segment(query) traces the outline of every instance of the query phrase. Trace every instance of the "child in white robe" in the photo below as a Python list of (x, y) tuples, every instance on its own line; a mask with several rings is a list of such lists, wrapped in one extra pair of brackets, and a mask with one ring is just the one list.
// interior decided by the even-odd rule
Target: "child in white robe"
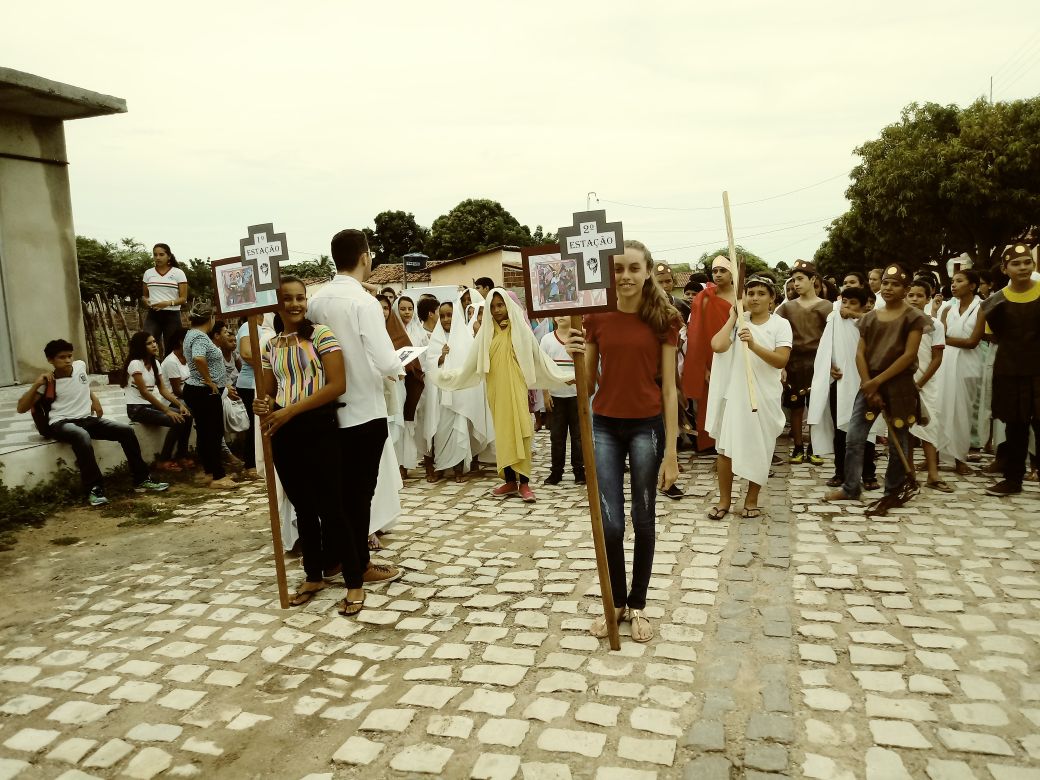
[[(727, 322), (710, 341), (714, 356), (708, 392), (706, 421), (708, 434), (716, 440), (720, 501), (708, 514), (709, 519), (718, 520), (728, 514), (731, 506), (733, 475), (749, 480), (742, 516), (750, 519), (761, 515), (758, 499), (761, 486), (766, 483), (777, 439), (784, 427), (785, 418), (781, 404), (783, 389), (781, 373), (790, 355), (792, 343), (791, 325), (787, 320), (770, 315), (769, 306), (774, 294), (771, 279), (751, 276), (745, 284), (744, 304), (748, 312), (744, 326), (738, 330), (736, 306), (731, 309)], [(751, 411), (749, 382), (753, 381), (758, 412)], [(751, 376), (749, 380), (745, 356), (750, 353)]]
[[(919, 422), (910, 428), (911, 434), (920, 440), (925, 455), (928, 472), (926, 486), (944, 493), (953, 493), (953, 488), (940, 478), (938, 472), (938, 450), (944, 447), (947, 422), (942, 410), (940, 387), (945, 344), (945, 335), (942, 321), (932, 316), (933, 332), (923, 333), (918, 352), (918, 365), (914, 378), (920, 393), (920, 399), (927, 422), (924, 426)], [(931, 295), (931, 285), (926, 279), (915, 279), (909, 287), (906, 298), (908, 304), (926, 313), (926, 307)], [(908, 462), (913, 463), (912, 452), (907, 454)]]
[[(460, 412), (468, 399), (464, 394), (469, 393), (472, 397), (474, 388), (459, 391), (437, 390), (439, 406), (437, 417), (437, 425), (432, 439), (434, 472), (431, 481), (439, 481), (447, 470), (453, 469), (456, 483), (462, 483), (468, 465), (473, 459), (470, 431), (470, 423), (466, 416)], [(465, 330), (466, 325), (461, 306), (458, 301), (441, 303), (438, 309), (439, 322), (431, 337), (429, 348), (424, 357), (425, 361), (424, 367), (427, 377), (432, 377), (436, 371), (444, 367), (450, 355), (449, 336), (454, 327)], [(454, 319), (456, 309), (462, 318), (456, 327)], [(483, 399), (482, 393), (476, 400)]]

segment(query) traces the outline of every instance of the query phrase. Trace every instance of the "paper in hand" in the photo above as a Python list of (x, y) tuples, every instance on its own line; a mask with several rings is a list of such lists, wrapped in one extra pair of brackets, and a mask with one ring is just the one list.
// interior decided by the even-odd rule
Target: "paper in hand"
[(397, 350), (397, 355), (402, 367), (403, 368), (427, 351), (429, 347), (428, 346), (408, 346)]

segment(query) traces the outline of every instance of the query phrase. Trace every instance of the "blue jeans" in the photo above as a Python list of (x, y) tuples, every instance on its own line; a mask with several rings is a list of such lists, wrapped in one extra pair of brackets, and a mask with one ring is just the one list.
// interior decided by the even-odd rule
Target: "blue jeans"
[[(866, 419), (867, 401), (863, 393), (859, 391), (855, 399), (846, 440), (845, 462), (843, 491), (849, 498), (858, 499), (862, 492), (862, 477), (866, 439), (873, 422)], [(904, 454), (909, 453), (910, 435), (907, 426), (900, 429), (888, 428), (889, 452), (888, 464), (885, 476), (884, 495), (892, 495), (898, 491), (906, 475), (906, 471), (896, 449), (895, 442), (897, 436)]]
[(129, 425), (104, 418), (89, 417), (80, 419), (59, 421), (51, 426), (52, 439), (69, 444), (73, 449), (83, 485), (87, 490), (103, 484), (102, 474), (96, 460), (92, 444), (93, 440), (115, 441), (120, 444), (127, 459), (135, 485), (149, 478), (149, 470), (141, 455), (140, 446), (133, 430)]
[[(593, 415), (593, 435), (607, 558), (614, 606), (644, 609), (654, 555), (656, 526), (655, 504), (659, 471), (664, 454), (665, 438), (664, 423), (660, 415), (651, 418), (629, 419)], [(635, 537), (634, 546), (632, 586), (628, 591), (623, 543), (625, 528), (624, 472), (627, 457), (629, 461), (632, 493), (632, 519)]]

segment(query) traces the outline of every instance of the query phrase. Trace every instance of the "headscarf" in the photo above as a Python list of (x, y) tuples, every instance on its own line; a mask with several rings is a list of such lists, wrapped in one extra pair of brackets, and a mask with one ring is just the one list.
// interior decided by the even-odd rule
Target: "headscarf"
[[(404, 419), (408, 421), (414, 421), (416, 410), (424, 388), (424, 374), (418, 358), (405, 365), (405, 386)], [(396, 303), (386, 321), (387, 330), (396, 351), (414, 345), (397, 311)]]
[(410, 345), (416, 345), (421, 335), (420, 330), (424, 327), (418, 317), (417, 302), (412, 296), (403, 293), (396, 298), (393, 304), (393, 312), (400, 318), (399, 306), (401, 299), (406, 299), (413, 304), (413, 315), (409, 323), (404, 324), (402, 318), (401, 323), (410, 340)]
[(720, 255), (715, 257), (712, 263), (712, 268), (721, 267), (733, 274), (734, 272), (733, 265), (729, 258)]
[[(526, 315), (515, 296), (501, 288), (494, 288), (488, 297), (489, 302), (497, 293), (506, 304), (508, 318), (513, 325), (510, 329), (513, 350), (528, 388), (549, 389), (566, 389), (573, 380), (573, 371), (561, 368), (542, 350), (530, 327), (520, 326), (521, 321), (526, 324)], [(434, 377), (434, 382), (443, 390), (457, 390), (473, 387), (486, 380), (490, 364), (490, 347), (494, 331), (497, 326), (490, 314), (490, 304), (488, 304), (482, 325), (466, 355), (464, 363), (456, 368), (442, 367)]]

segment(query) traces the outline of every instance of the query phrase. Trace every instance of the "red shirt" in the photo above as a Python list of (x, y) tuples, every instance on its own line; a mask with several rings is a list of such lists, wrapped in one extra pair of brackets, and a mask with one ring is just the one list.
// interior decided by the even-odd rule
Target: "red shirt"
[[(597, 345), (600, 359), (600, 381), (593, 402), (593, 410), (596, 414), (617, 418), (636, 419), (653, 417), (662, 413), (662, 391), (656, 380), (660, 373), (661, 342), (650, 326), (643, 322), (638, 314), (618, 312), (584, 315), (587, 342)], [(680, 324), (675, 320), (663, 342), (677, 347)]]

